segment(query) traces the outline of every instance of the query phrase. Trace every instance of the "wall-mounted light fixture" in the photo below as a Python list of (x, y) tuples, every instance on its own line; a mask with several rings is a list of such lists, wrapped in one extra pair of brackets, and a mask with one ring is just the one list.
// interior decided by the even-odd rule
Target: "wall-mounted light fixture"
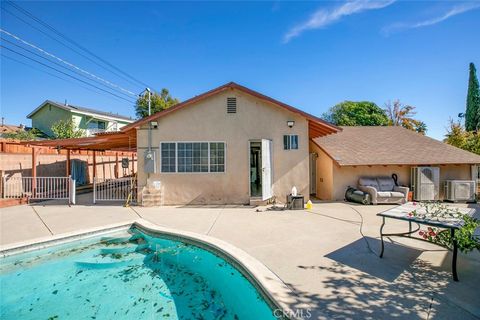
[(287, 125), (290, 129), (291, 128), (294, 126), (295, 122), (296, 121), (290, 120), (287, 121)]
[(158, 127), (158, 122), (156, 121), (151, 121), (150, 123), (152, 128), (155, 129)]

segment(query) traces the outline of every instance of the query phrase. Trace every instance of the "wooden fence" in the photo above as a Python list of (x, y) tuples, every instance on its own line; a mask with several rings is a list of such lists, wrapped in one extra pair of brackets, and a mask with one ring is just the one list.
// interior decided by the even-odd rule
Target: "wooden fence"
[[(17, 140), (4, 139), (0, 139), (0, 153), (25, 154), (32, 154), (32, 147), (30, 147)], [(36, 149), (41, 149), (41, 154), (67, 155), (67, 150), (63, 149), (59, 150), (55, 148), (43, 147), (38, 147), (37, 145)], [(111, 156), (115, 156), (117, 153), (119, 157), (124, 157), (130, 156), (133, 152), (128, 152), (118, 151), (120, 152), (112, 151), (96, 151), (98, 155)], [(91, 155), (93, 151), (81, 150), (70, 150), (71, 155)]]

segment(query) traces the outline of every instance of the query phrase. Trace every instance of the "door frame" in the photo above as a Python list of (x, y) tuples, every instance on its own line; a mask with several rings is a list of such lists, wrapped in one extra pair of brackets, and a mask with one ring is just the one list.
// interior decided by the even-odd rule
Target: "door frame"
[[(262, 157), (262, 201), (266, 201), (274, 197), (273, 188), (273, 141), (269, 139), (262, 139), (261, 143), (262, 145), (261, 151)], [(268, 185), (269, 193), (268, 191), (269, 196), (267, 198), (266, 195), (268, 193), (263, 191), (266, 189), (265, 178), (266, 175), (264, 169), (264, 163), (266, 158), (268, 158), (268, 168), (269, 174)], [(263, 148), (264, 146), (264, 142), (267, 142), (268, 150), (268, 157), (265, 156), (267, 153), (265, 149)]]
[[(271, 179), (272, 197), (274, 197), (273, 191), (274, 171), (273, 169), (274, 167), (273, 153), (274, 153), (273, 139), (261, 138), (258, 138), (254, 139), (249, 139), (247, 144), (247, 148), (248, 180), (248, 194), (250, 199), (261, 199), (263, 196), (263, 189), (262, 191), (262, 195), (260, 196), (253, 197), (251, 193), (251, 183), (250, 160), (251, 142), (259, 143), (261, 152), (262, 154), (262, 140), (270, 140), (271, 142), (270, 159), (270, 163), (271, 171), (270, 173)], [(262, 188), (264, 183), (262, 178)], [(260, 170), (260, 174), (262, 174), (262, 170)]]
[[(316, 152), (313, 152), (309, 153), (309, 191), (310, 195), (315, 195), (316, 197), (317, 191), (317, 167), (318, 155)], [(313, 161), (313, 166), (312, 164)]]
[(262, 197), (263, 196), (259, 196), (253, 197), (251, 191), (252, 193), (251, 186), (251, 171), (250, 173), (251, 166), (250, 168), (251, 162), (251, 146), (252, 142), (259, 143), (260, 143), (260, 151), (261, 149), (261, 143), (262, 139), (250, 139), (247, 144), (248, 150), (247, 148), (248, 170), (248, 192), (249, 198), (257, 199)]

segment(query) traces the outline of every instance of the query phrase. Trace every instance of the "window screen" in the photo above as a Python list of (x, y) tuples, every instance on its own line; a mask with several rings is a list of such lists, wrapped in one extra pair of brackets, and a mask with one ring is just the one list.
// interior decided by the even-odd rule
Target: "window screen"
[(178, 172), (208, 172), (208, 142), (182, 143), (184, 142), (176, 144), (178, 145)]
[(161, 172), (173, 172), (186, 173), (191, 172), (195, 173), (206, 172), (225, 172), (225, 143), (221, 142), (170, 142), (168, 143), (161, 143)]
[(225, 170), (225, 144), (222, 142), (213, 142), (211, 143), (210, 144), (210, 172), (224, 172)]
[(284, 135), (284, 150), (289, 150), (298, 149), (298, 135)]
[(176, 170), (176, 144), (174, 143), (161, 143), (161, 171), (164, 172), (175, 172)]

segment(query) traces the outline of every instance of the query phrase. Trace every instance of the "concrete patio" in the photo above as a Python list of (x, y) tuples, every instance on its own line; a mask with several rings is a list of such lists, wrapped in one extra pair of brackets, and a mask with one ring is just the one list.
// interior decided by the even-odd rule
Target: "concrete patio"
[[(142, 218), (158, 225), (204, 234), (224, 240), (242, 249), (263, 263), (291, 287), (298, 306), (311, 305), (311, 319), (322, 318), (385, 319), (389, 318), (410, 319), (480, 319), (480, 273), (480, 252), (459, 255), (458, 268), (460, 282), (453, 282), (450, 273), (451, 254), (436, 246), (413, 240), (393, 237), (386, 246), (384, 259), (378, 258), (380, 243), (378, 236), (381, 220), (376, 214), (393, 206), (360, 206), (344, 203), (316, 203), (311, 211), (267, 211), (263, 207), (261, 213), (250, 207), (226, 206), (195, 207), (191, 206), (146, 208), (142, 207), (125, 208), (120, 205), (78, 205), (70, 207), (60, 202), (44, 202), (31, 205), (26, 205), (2, 209), (0, 213), (1, 233), (1, 245), (57, 234)], [(404, 231), (408, 224), (401, 222), (387, 221), (386, 231)], [(80, 195), (86, 201), (90, 195)]]

